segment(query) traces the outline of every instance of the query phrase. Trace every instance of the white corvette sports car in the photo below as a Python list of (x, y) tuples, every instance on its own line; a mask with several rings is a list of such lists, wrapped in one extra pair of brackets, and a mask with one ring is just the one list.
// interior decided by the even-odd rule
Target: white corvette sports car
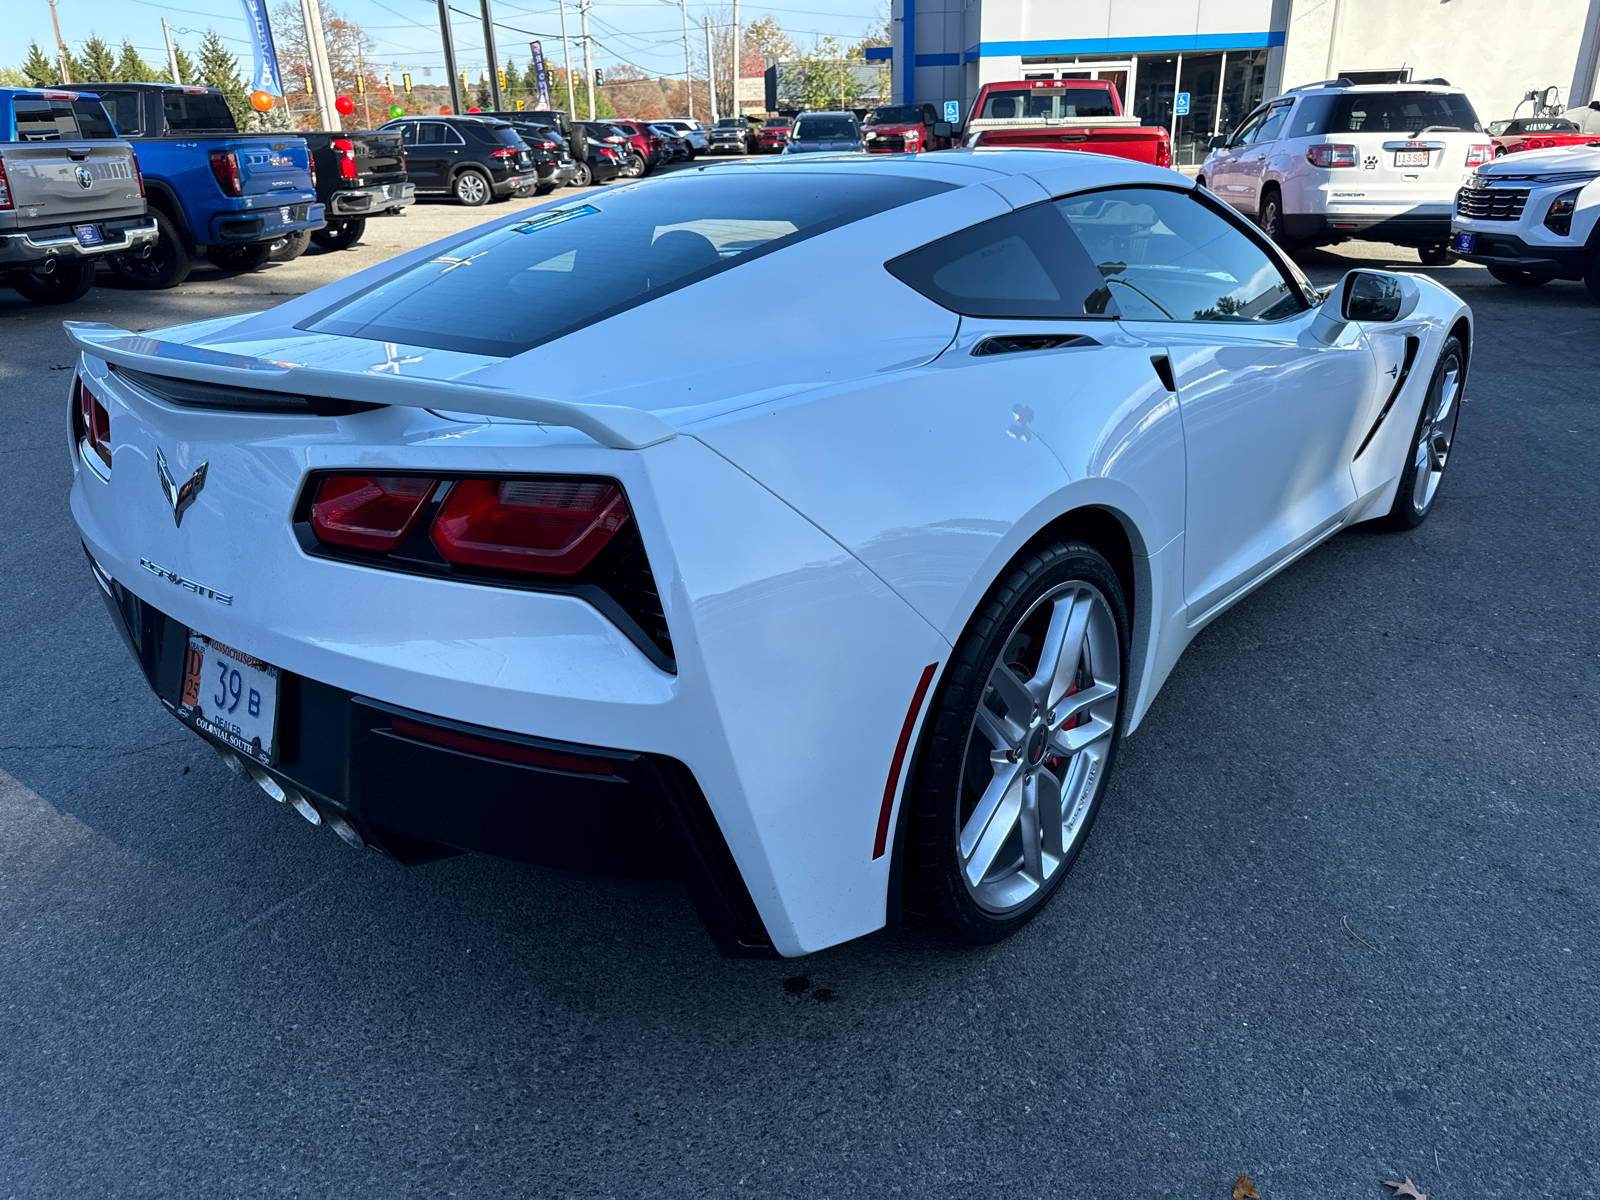
[[(1448, 459), (1472, 340), (1470, 310), (1428, 279), (1355, 271), (1325, 297), (1250, 226), (1178, 174), (1107, 157), (1059, 152), (973, 151), (893, 158), (817, 158), (686, 171), (511, 215), (264, 312), (137, 335), (103, 325), (67, 325), (82, 355), (72, 389), (73, 514), (111, 613), (162, 703), (267, 791), (347, 839), (413, 864), (464, 850), (608, 872), (680, 873), (719, 947), (730, 954), (802, 955), (912, 915), (957, 938), (991, 942), (1024, 924), (1061, 884), (1088, 834), (1122, 736), (1135, 728), (1187, 642), (1227, 606), (1343, 527), (1372, 518), (1409, 529), (1428, 515)], [(683, 356), (684, 343), (735, 327), (716, 356)]]

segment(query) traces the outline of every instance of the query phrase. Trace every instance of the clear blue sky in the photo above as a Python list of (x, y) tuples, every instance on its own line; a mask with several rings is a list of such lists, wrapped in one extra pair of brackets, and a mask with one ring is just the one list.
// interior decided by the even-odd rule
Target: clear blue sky
[[(115, 47), (127, 37), (153, 65), (165, 59), (160, 22), (164, 16), (177, 31), (176, 40), (192, 53), (207, 28), (215, 28), (241, 56), (244, 72), (249, 70), (245, 22), (239, 0), (57, 0), (62, 35), (73, 48), (95, 33)], [(596, 0), (590, 9), (591, 35), (596, 39), (596, 65), (603, 67), (629, 62), (653, 74), (682, 76), (681, 16), (674, 0)], [(377, 43), (374, 66), (412, 70), (417, 81), (443, 82), (436, 0), (322, 0), (325, 17), (330, 7), (360, 24)], [(741, 21), (746, 24), (767, 12), (775, 16), (802, 49), (818, 35), (831, 34), (848, 41), (857, 40), (886, 7), (878, 0), (790, 0), (794, 8), (741, 3)], [(529, 39), (539, 36), (549, 57), (560, 65), (560, 23), (556, 0), (491, 0), (499, 56), (527, 60)], [(54, 39), (48, 0), (3, 0), (9, 29), (5, 65), (20, 66), (30, 41), (38, 41), (47, 54), (53, 54)], [(481, 25), (475, 16), (454, 15), (453, 27), (459, 64), (475, 76), (485, 61)], [(576, 0), (567, 0), (567, 22), (575, 63), (582, 64)], [(697, 28), (707, 5), (691, 1), (688, 7), (691, 40), (703, 47)], [(476, 14), (479, 0), (451, 0), (453, 7)], [(284, 73), (292, 75), (293, 65), (284, 63)]]

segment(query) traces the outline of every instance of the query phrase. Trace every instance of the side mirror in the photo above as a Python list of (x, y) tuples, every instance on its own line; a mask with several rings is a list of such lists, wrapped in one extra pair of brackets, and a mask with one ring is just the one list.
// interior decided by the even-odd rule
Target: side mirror
[(1210, 138), (1208, 144), (1208, 149), (1213, 150), (1221, 149), (1226, 147), (1228, 143), (1228, 137), (1224, 135), (1220, 135)]
[(934, 122), (931, 128), (931, 132), (932, 136), (942, 138), (949, 138), (954, 136), (954, 127), (950, 122)]
[(1332, 345), (1351, 322), (1393, 322), (1409, 317), (1420, 301), (1420, 290), (1415, 280), (1407, 276), (1363, 270), (1352, 270), (1338, 284), (1324, 293), (1324, 300), (1311, 328), (1312, 336), (1324, 344)]

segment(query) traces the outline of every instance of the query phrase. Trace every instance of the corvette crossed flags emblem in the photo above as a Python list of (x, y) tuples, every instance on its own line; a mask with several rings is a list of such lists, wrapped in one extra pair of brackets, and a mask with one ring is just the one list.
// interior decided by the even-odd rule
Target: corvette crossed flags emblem
[(180, 527), (184, 512), (194, 501), (205, 485), (209, 462), (203, 462), (183, 484), (177, 485), (160, 448), (156, 452), (156, 462), (159, 479), (165, 496), (172, 511), (175, 525)]

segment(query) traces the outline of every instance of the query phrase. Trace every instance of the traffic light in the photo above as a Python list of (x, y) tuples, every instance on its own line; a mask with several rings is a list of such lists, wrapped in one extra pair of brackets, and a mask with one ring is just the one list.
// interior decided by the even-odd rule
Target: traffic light
[(602, 69), (597, 67), (594, 71), (594, 79), (596, 86), (603, 86), (603, 76)]
[(358, 94), (364, 96), (365, 92), (364, 83), (364, 64), (356, 62), (356, 89)]
[(402, 74), (404, 90), (408, 96), (412, 95), (413, 89), (411, 74), (407, 71)]
[(503, 68), (497, 68), (498, 82), (499, 88), (504, 90), (506, 86), (506, 82), (505, 73)]
[(521, 99), (518, 99), (515, 103), (516, 103), (516, 111), (523, 111), (525, 102)]

